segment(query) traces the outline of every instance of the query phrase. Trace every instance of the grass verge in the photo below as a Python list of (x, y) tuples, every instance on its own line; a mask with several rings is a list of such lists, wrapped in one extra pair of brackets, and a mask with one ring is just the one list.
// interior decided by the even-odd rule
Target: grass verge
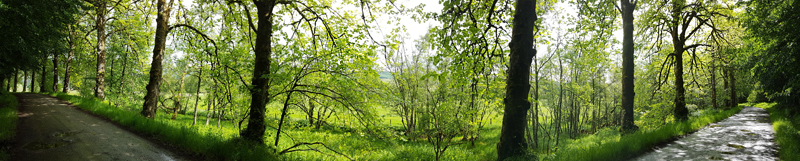
[(8, 160), (10, 155), (9, 155), (8, 151), (10, 147), (9, 142), (11, 138), (13, 138), (16, 133), (16, 129), (18, 117), (17, 112), (18, 102), (15, 96), (7, 92), (3, 91), (0, 94), (0, 156), (0, 160)]
[(60, 93), (51, 93), (51, 95), (67, 101), (80, 108), (106, 118), (128, 128), (146, 135), (150, 135), (169, 144), (177, 145), (209, 160), (278, 160), (273, 147), (266, 145), (257, 145), (240, 140), (234, 133), (223, 132), (209, 127), (192, 126), (177, 122), (147, 119), (136, 112), (123, 110), (110, 105), (106, 102), (91, 98), (86, 98)]
[(800, 115), (790, 115), (788, 111), (791, 107), (781, 107), (784, 105), (773, 103), (759, 103), (754, 105), (755, 107), (764, 108), (769, 112), (771, 121), (775, 132), (775, 141), (778, 145), (780, 147), (778, 153), (780, 160), (793, 160), (795, 161), (800, 160), (800, 128)]
[(691, 118), (687, 121), (669, 123), (655, 129), (649, 130), (640, 130), (633, 133), (622, 136), (616, 130), (608, 129), (598, 132), (597, 134), (578, 139), (572, 140), (556, 152), (546, 156), (540, 156), (541, 159), (548, 160), (566, 160), (570, 161), (581, 160), (621, 160), (628, 159), (649, 150), (653, 147), (675, 138), (676, 137), (690, 133), (699, 129), (710, 123), (717, 122), (729, 117), (739, 112), (742, 108), (742, 105), (731, 109), (718, 112), (708, 112), (704, 115)]

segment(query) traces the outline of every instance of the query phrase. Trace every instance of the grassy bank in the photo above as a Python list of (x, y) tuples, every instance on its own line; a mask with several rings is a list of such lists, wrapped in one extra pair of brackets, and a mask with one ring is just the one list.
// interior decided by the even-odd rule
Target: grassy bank
[(8, 143), (12, 137), (17, 133), (15, 129), (17, 125), (18, 116), (17, 114), (18, 102), (15, 96), (7, 92), (2, 91), (0, 97), (0, 160), (8, 160), (9, 156), (8, 151), (10, 147)]
[(630, 158), (647, 151), (653, 147), (679, 136), (687, 134), (697, 130), (711, 123), (720, 121), (733, 115), (741, 110), (743, 106), (738, 107), (722, 111), (713, 110), (704, 112), (698, 116), (690, 118), (688, 121), (669, 123), (658, 128), (650, 130), (640, 130), (633, 133), (622, 136), (615, 129), (606, 129), (599, 132), (597, 134), (574, 140), (570, 140), (555, 153), (538, 157), (544, 160), (566, 160), (570, 161), (581, 160), (621, 160)]
[(779, 147), (778, 157), (782, 160), (800, 160), (800, 127), (800, 115), (789, 115), (787, 108), (798, 108), (796, 107), (780, 107), (784, 105), (773, 103), (759, 103), (752, 106), (766, 109), (769, 112), (771, 121), (775, 132), (775, 141)]
[(55, 93), (51, 95), (70, 102), (78, 107), (111, 120), (136, 131), (148, 135), (152, 135), (165, 142), (183, 147), (199, 156), (203, 157), (210, 160), (277, 160), (277, 158), (273, 153), (273, 148), (269, 146), (262, 146), (250, 144), (237, 139), (237, 135), (228, 131), (216, 129), (209, 126), (193, 126), (178, 122), (171, 121), (163, 119), (152, 120), (144, 117), (133, 111), (122, 110), (110, 105), (106, 102), (91, 98), (87, 98), (59, 93)]

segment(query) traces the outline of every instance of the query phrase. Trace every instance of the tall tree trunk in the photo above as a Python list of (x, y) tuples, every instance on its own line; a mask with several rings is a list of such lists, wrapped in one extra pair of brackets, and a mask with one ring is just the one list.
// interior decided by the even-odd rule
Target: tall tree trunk
[(28, 77), (28, 72), (25, 70), (23, 70), (23, 75), (22, 80), (23, 84), (22, 88), (22, 92), (25, 92), (26, 90), (27, 84), (26, 77)]
[[(215, 80), (210, 93), (210, 97), (208, 101), (206, 113), (206, 121), (205, 125), (209, 125), (212, 112), (212, 108), (214, 105), (215, 104), (214, 101), (216, 94), (216, 80)], [(212, 72), (214, 68), (213, 68), (212, 66)], [(211, 65), (213, 66), (213, 64)]]
[(151, 62), (151, 68), (149, 72), (149, 81), (146, 87), (146, 92), (143, 108), (140, 114), (148, 118), (153, 119), (156, 113), (162, 76), (162, 71), (163, 67), (162, 62), (165, 51), (165, 45), (169, 27), (168, 20), (170, 15), (172, 0), (170, 0), (170, 4), (166, 4), (166, 0), (158, 0), (157, 3), (158, 14), (156, 22), (155, 42), (153, 52), (153, 58)]
[(729, 67), (729, 74), (728, 74), (730, 78), (730, 89), (731, 105), (729, 106), (734, 107), (738, 105), (736, 90), (735, 75), (735, 70), (733, 67)]
[(53, 60), (52, 58), (53, 66), (53, 79), (52, 92), (57, 92), (58, 73), (58, 55), (55, 51), (53, 54)]
[(676, 45), (675, 56), (674, 54), (675, 60), (675, 82), (676, 94), (674, 102), (675, 102), (674, 114), (675, 120), (682, 121), (688, 119), (688, 110), (685, 103), (685, 92), (683, 76), (682, 47), (677, 47), (679, 45)]
[(13, 91), (13, 92), (17, 92), (18, 77), (19, 73), (19, 69), (16, 69), (14, 75)]
[(192, 125), (196, 125), (197, 119), (197, 110), (199, 98), (200, 97), (199, 94), (201, 85), (202, 77), (202, 61), (201, 61), (199, 70), (199, 74), (198, 79), (196, 93), (196, 97), (194, 109), (193, 121)]
[(717, 97), (716, 82), (716, 67), (715, 60), (717, 59), (712, 57), (711, 70), (710, 84), (712, 93), (712, 98), (711, 102), (714, 109), (718, 109)]
[(263, 144), (263, 138), (266, 127), (264, 123), (264, 119), (266, 110), (266, 106), (269, 101), (269, 80), (271, 57), (271, 40), (273, 23), (271, 21), (272, 14), (275, 3), (275, 0), (263, 0), (259, 1), (254, 1), (257, 9), (258, 21), (257, 23), (256, 40), (254, 49), (255, 61), (252, 80), (251, 99), (250, 109), (248, 114), (249, 118), (247, 127), (240, 134), (244, 139)]
[(97, 44), (96, 49), (97, 53), (96, 58), (97, 63), (96, 64), (96, 84), (94, 93), (96, 97), (102, 100), (105, 98), (104, 89), (105, 81), (104, 79), (105, 75), (105, 71), (106, 37), (105, 26), (106, 20), (107, 8), (106, 1), (102, 0), (96, 0), (96, 17), (95, 24), (96, 22)]
[(30, 88), (30, 92), (34, 92), (35, 89), (36, 75), (35, 75), (37, 71), (36, 70), (32, 70), (31, 73), (31, 78), (30, 83), (31, 81)]
[[(730, 87), (728, 81), (729, 81), (728, 70), (726, 66), (723, 66), (722, 69), (723, 88), (724, 91), (726, 91), (730, 92)], [(731, 106), (730, 99), (726, 100), (723, 100), (724, 106)]]
[(675, 120), (679, 121), (688, 120), (688, 110), (685, 103), (685, 92), (683, 76), (683, 54), (685, 50), (684, 45), (685, 41), (683, 35), (679, 35), (679, 30), (681, 23), (681, 11), (683, 8), (685, 2), (682, 0), (677, 0), (672, 2), (673, 3), (672, 18), (672, 22), (670, 31), (671, 37), (672, 35), (673, 49), (674, 53), (673, 53), (675, 64), (674, 68), (675, 82), (676, 93), (674, 102), (675, 104), (674, 111), (674, 116)]
[(633, 23), (634, 17), (633, 13), (638, 2), (633, 3), (629, 0), (620, 0), (623, 23), (623, 51), (622, 55), (623, 59), (622, 104), (624, 112), (623, 118), (622, 129), (624, 131), (634, 131), (639, 128), (634, 123), (634, 102), (635, 96), (634, 85), (634, 74), (635, 70), (634, 59), (634, 48), (633, 35), (634, 27)]
[(498, 160), (502, 160), (513, 157), (523, 156), (527, 154), (527, 143), (525, 139), (525, 127), (527, 123), (527, 111), (532, 104), (528, 101), (528, 97), (530, 89), (529, 78), (532, 59), (535, 55), (536, 50), (533, 49), (533, 29), (537, 20), (536, 9), (536, 0), (518, 0), (515, 6), (516, 9), (512, 26), (512, 38), (509, 44), (511, 51), (509, 57), (509, 67), (506, 82), (506, 92), (504, 102), (505, 106), (501, 133), (499, 143), (497, 144)]
[(76, 36), (74, 31), (71, 30), (73, 30), (71, 24), (69, 27), (70, 31), (69, 51), (65, 61), (65, 70), (62, 91), (63, 93), (67, 93), (68, 91), (69, 84), (70, 80), (70, 66), (72, 61), (74, 57), (75, 47), (75, 42), (73, 42)]
[(42, 58), (42, 66), (40, 71), (41, 71), (40, 89), (40, 92), (46, 92), (46, 74), (47, 76), (46, 64), (47, 62), (45, 57), (43, 60)]

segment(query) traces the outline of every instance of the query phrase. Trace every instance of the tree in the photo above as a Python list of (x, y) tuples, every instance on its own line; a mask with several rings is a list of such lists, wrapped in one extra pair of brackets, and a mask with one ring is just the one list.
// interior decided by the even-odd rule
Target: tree
[(633, 13), (639, 0), (620, 0), (620, 5), (619, 10), (622, 16), (623, 24), (623, 50), (622, 55), (623, 59), (622, 104), (624, 111), (622, 127), (622, 130), (635, 130), (638, 128), (634, 123), (634, 100), (635, 96), (634, 87), (634, 74), (635, 70), (634, 59), (634, 51), (633, 32), (634, 28), (633, 21), (634, 18)]
[(800, 55), (800, 49), (796, 46), (800, 41), (800, 30), (798, 30), (800, 21), (797, 17), (800, 17), (800, 1), (783, 0), (781, 1), (759, 0), (750, 0), (742, 2), (747, 5), (745, 14), (742, 23), (747, 28), (746, 32), (751, 38), (749, 41), (749, 52), (752, 53), (749, 64), (754, 75), (757, 76), (765, 92), (773, 95), (779, 101), (790, 105), (782, 107), (798, 107), (795, 105), (800, 105), (800, 82), (800, 60), (796, 60)]
[(143, 108), (140, 114), (148, 118), (152, 119), (154, 118), (157, 107), (162, 77), (162, 71), (163, 67), (162, 62), (164, 56), (167, 36), (169, 29), (169, 19), (173, 0), (170, 0), (167, 5), (166, 0), (159, 0), (156, 2), (158, 12), (157, 13), (155, 39), (155, 44), (153, 50), (153, 56), (151, 64), (150, 74), (148, 83), (146, 87), (146, 93), (144, 100)]
[(509, 44), (511, 51), (509, 57), (509, 64), (508, 75), (506, 81), (506, 91), (504, 103), (505, 107), (503, 118), (503, 123), (500, 137), (500, 141), (497, 146), (498, 156), (498, 160), (503, 160), (509, 158), (522, 156), (526, 154), (527, 144), (524, 136), (527, 119), (527, 111), (531, 105), (528, 100), (528, 96), (530, 88), (529, 80), (531, 62), (536, 52), (533, 48), (533, 28), (537, 19), (536, 10), (536, 0), (518, 0), (515, 6), (516, 10), (512, 28), (512, 38)]
[(101, 100), (105, 98), (105, 74), (106, 40), (107, 36), (105, 31), (107, 19), (107, 15), (109, 11), (106, 0), (94, 0), (96, 19), (95, 18), (96, 39), (96, 61), (96, 77), (95, 79), (96, 83), (94, 95)]
[[(671, 64), (674, 68), (673, 72), (675, 80), (674, 79), (675, 92), (673, 113), (675, 120), (682, 121), (688, 119), (689, 110), (686, 107), (686, 101), (685, 97), (686, 93), (684, 75), (684, 55), (689, 51), (699, 47), (706, 47), (710, 46), (702, 41), (692, 38), (700, 37), (701, 33), (709, 33), (709, 35), (715, 35), (722, 31), (716, 28), (711, 18), (721, 16), (725, 16), (720, 11), (729, 9), (715, 4), (714, 2), (694, 1), (688, 4), (686, 0), (674, 0), (670, 1), (653, 1), (655, 7), (650, 8), (645, 15), (652, 16), (648, 21), (655, 23), (657, 27), (651, 27), (664, 29), (670, 36), (672, 45), (672, 50), (665, 61), (671, 60)], [(691, 59), (697, 59), (697, 55), (692, 52)], [(661, 44), (662, 38), (658, 37), (657, 44)], [(658, 81), (662, 81), (660, 75)], [(668, 80), (664, 77), (663, 81)]]
[(248, 125), (240, 134), (244, 139), (262, 144), (264, 143), (262, 138), (266, 129), (264, 122), (267, 102), (269, 104), (269, 79), (272, 51), (271, 47), (272, 43), (272, 32), (273, 23), (271, 18), (273, 17), (273, 10), (276, 4), (277, 0), (254, 0), (257, 11), (257, 29), (253, 28), (256, 33), (256, 40), (254, 46), (254, 52), (255, 58), (252, 81), (252, 86), (250, 90), (251, 96), (251, 102), (248, 115)]

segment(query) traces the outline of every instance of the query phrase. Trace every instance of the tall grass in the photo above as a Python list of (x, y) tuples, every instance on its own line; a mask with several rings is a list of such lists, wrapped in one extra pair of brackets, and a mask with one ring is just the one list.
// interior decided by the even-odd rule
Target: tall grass
[(778, 153), (780, 160), (792, 161), (796, 161), (800, 160), (800, 128), (800, 115), (789, 115), (788, 108), (798, 108), (796, 107), (780, 107), (784, 105), (773, 103), (759, 103), (754, 105), (755, 107), (764, 108), (769, 112), (775, 134), (775, 141), (778, 145), (780, 147)]
[(10, 139), (15, 136), (18, 117), (17, 113), (18, 103), (17, 98), (9, 93), (4, 91), (0, 91), (0, 160), (8, 160), (9, 156), (7, 147)]
[(70, 102), (74, 105), (78, 107), (111, 120), (119, 124), (146, 135), (151, 135), (165, 142), (183, 147), (199, 156), (209, 160), (278, 160), (273, 147), (266, 145), (257, 145), (238, 139), (237, 133), (227, 130), (218, 129), (208, 126), (193, 126), (180, 122), (147, 119), (136, 112), (132, 111), (122, 110), (110, 105), (106, 102), (91, 98), (86, 98), (59, 93), (52, 93), (51, 95)]
[(569, 161), (584, 160), (622, 160), (630, 158), (649, 150), (653, 147), (679, 136), (693, 132), (711, 123), (719, 121), (729, 117), (740, 111), (743, 106), (739, 106), (731, 109), (714, 113), (706, 112), (706, 114), (691, 118), (689, 120), (681, 122), (673, 122), (652, 130), (640, 130), (630, 134), (622, 135), (614, 129), (606, 129), (602, 130), (596, 134), (582, 138), (569, 141), (556, 152), (545, 156), (539, 156), (540, 159), (547, 160), (565, 160)]

